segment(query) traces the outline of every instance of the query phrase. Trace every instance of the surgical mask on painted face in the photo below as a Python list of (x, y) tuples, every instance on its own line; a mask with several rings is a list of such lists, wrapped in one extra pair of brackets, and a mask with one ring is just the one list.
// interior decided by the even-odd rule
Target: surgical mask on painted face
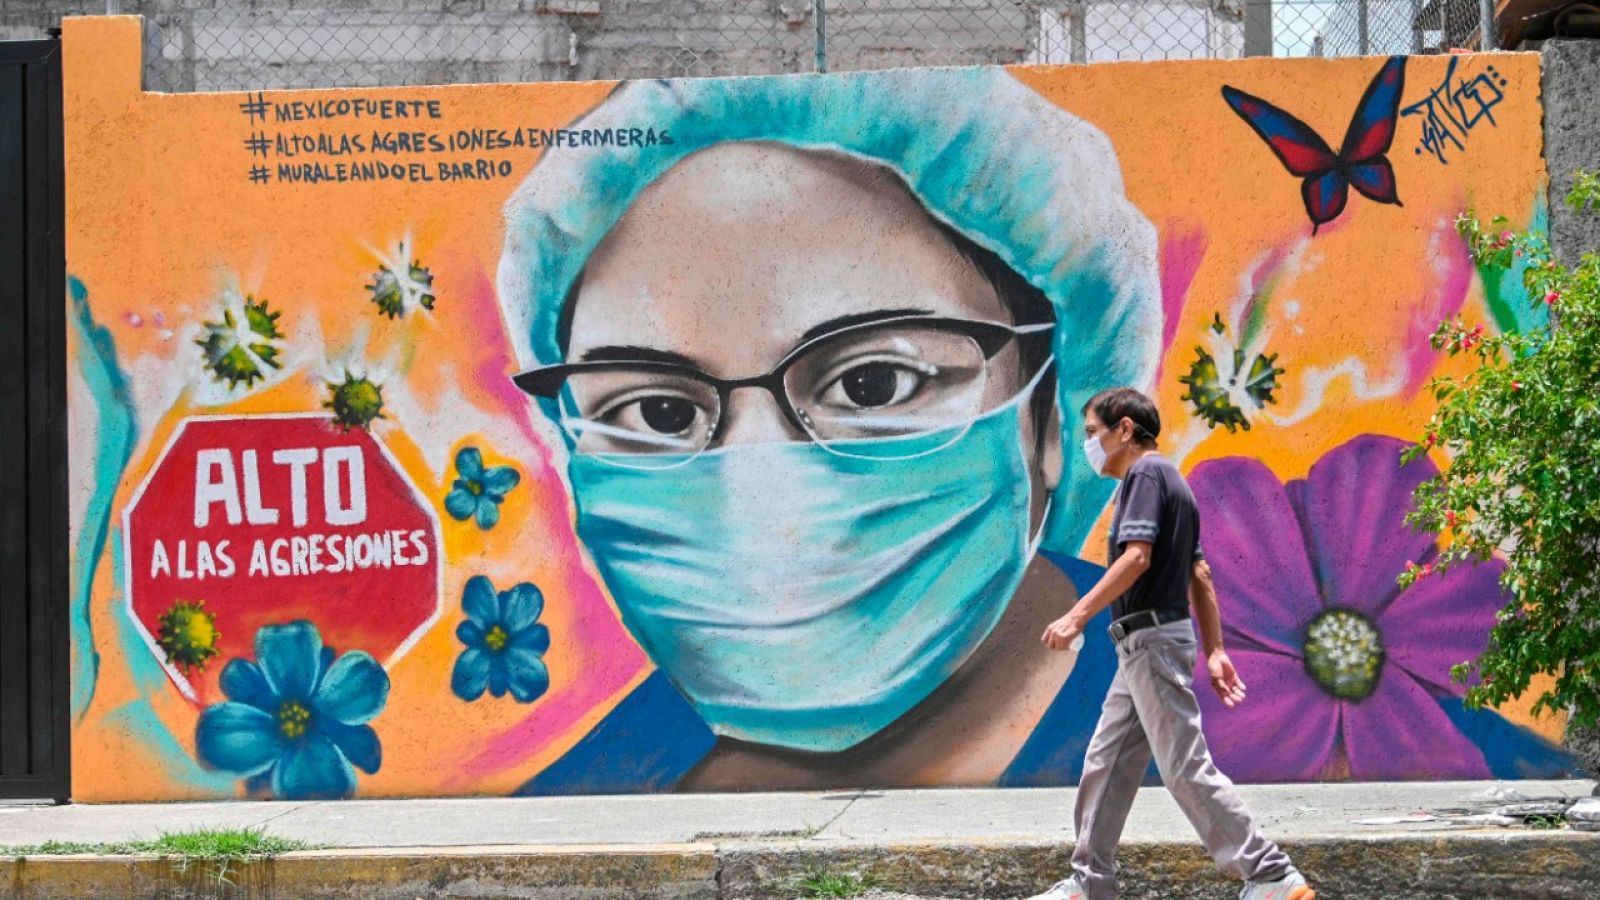
[[(960, 667), (995, 627), (1038, 545), (1028, 537), (1031, 485), (1018, 419), (1031, 387), (1019, 397), (974, 421), (962, 437), (933, 452), (901, 459), (838, 455), (810, 442), (752, 445), (707, 451), (672, 469), (631, 470), (575, 453), (569, 471), (577, 507), (577, 530), (610, 588), (628, 628), (719, 735), (815, 752), (842, 751), (871, 736), (921, 702)], [(860, 441), (859, 448), (905, 458), (917, 442), (939, 448), (948, 435)]]
[(1104, 476), (1108, 455), (1097, 434), (1084, 440), (1084, 451), (1093, 472), (1097, 475)]

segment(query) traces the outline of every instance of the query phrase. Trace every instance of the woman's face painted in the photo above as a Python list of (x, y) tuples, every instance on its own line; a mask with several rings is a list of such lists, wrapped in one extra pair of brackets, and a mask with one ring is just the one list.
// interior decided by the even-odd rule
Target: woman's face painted
[[(907, 190), (890, 175), (849, 159), (770, 144), (723, 144), (689, 157), (644, 191), (590, 258), (574, 302), (567, 360), (652, 360), (681, 362), (726, 379), (765, 373), (805, 339), (840, 325), (885, 317), (923, 314), (1010, 323), (1011, 315), (986, 278), (958, 250)], [(714, 447), (807, 439), (783, 414), (769, 394), (747, 389), (731, 395)], [(1031, 373), (1023, 373), (1014, 341), (990, 361), (981, 408), (993, 409), (1020, 390)], [(859, 385), (842, 400), (862, 399), (874, 389), (891, 397), (897, 387), (891, 379)], [(1032, 419), (1024, 417), (1024, 446), (1032, 446)]]
[[(884, 324), (882, 342), (839, 353), (836, 364), (810, 365), (839, 335), (790, 360), (779, 391), (798, 412), (789, 418), (771, 390), (735, 389), (724, 403), (644, 368), (604, 368), (597, 383), (570, 388), (583, 426), (630, 451), (619, 459), (575, 445), (568, 472), (577, 510), (577, 528), (635, 637), (719, 734), (808, 751), (842, 751), (886, 727), (928, 697), (975, 652), (1000, 620), (1029, 563), (1046, 487), (1036, 485), (1033, 428), (1015, 339), (987, 360), (976, 339), (959, 335), (940, 366), (937, 329)], [(896, 180), (854, 161), (770, 145), (721, 145), (688, 158), (645, 191), (592, 257), (574, 301), (567, 361), (679, 363), (726, 380), (763, 375), (811, 337), (879, 319), (926, 315), (1010, 325), (1010, 313), (986, 278)], [(827, 427), (931, 419), (941, 427), (840, 441)], [(942, 396), (963, 401), (956, 407), (918, 398)]]

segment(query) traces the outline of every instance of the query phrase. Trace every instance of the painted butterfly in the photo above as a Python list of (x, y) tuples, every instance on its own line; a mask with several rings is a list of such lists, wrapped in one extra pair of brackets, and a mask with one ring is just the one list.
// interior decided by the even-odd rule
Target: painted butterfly
[(1318, 228), (1339, 216), (1346, 206), (1349, 186), (1375, 202), (1401, 205), (1396, 193), (1395, 175), (1386, 154), (1393, 140), (1404, 83), (1405, 56), (1395, 56), (1387, 60), (1368, 86), (1357, 107), (1339, 152), (1335, 153), (1321, 137), (1301, 120), (1268, 102), (1230, 86), (1221, 88), (1226, 103), (1264, 140), (1291, 174), (1303, 178), (1302, 197), (1315, 234)]

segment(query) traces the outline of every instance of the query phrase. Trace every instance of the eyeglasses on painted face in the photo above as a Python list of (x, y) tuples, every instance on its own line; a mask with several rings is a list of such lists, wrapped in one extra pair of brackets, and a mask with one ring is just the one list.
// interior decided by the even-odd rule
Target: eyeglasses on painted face
[(1016, 326), (961, 318), (904, 316), (844, 327), (801, 343), (766, 374), (736, 379), (718, 378), (687, 364), (651, 361), (587, 361), (539, 367), (514, 376), (515, 384), (532, 395), (558, 400), (559, 420), (577, 452), (629, 467), (662, 468), (680, 464), (714, 444), (733, 390), (749, 387), (772, 393), (786, 418), (822, 447), (839, 455), (896, 458), (859, 443), (876, 439), (949, 434), (949, 440), (934, 446), (920, 446), (907, 455), (920, 455), (953, 442), (983, 413), (991, 360), (1011, 341), (1048, 341), (1053, 323)]

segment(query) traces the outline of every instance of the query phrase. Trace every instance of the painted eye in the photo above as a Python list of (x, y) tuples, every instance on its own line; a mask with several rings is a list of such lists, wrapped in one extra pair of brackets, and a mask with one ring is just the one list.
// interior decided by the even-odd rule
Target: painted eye
[(658, 433), (667, 434), (680, 434), (687, 430), (695, 421), (697, 410), (696, 406), (685, 398), (663, 395), (641, 398), (637, 403), (638, 416), (648, 428)]
[(563, 427), (576, 436), (576, 449), (583, 454), (672, 454), (696, 451), (707, 445), (719, 417), (720, 405), (715, 387), (703, 381), (669, 373), (615, 369), (580, 373), (567, 381), (569, 407), (563, 406)]
[(877, 409), (904, 402), (916, 393), (924, 381), (923, 375), (911, 369), (884, 362), (871, 362), (853, 367), (842, 374), (836, 383), (837, 389), (842, 391), (849, 403), (860, 409)]

